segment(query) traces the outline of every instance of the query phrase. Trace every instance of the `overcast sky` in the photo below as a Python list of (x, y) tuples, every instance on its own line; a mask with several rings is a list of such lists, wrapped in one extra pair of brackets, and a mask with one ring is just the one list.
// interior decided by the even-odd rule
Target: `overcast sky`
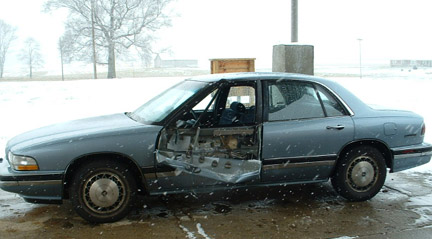
[[(363, 39), (362, 43), (362, 57), (365, 64), (375, 62), (386, 62), (391, 59), (432, 59), (432, 32), (429, 27), (432, 22), (432, 1), (422, 0), (379, 0), (299, 0), (299, 44), (314, 44), (316, 64), (335, 63), (346, 63), (355, 64), (359, 57), (359, 38)], [(160, 31), (156, 48), (170, 47), (174, 55), (163, 57), (175, 59), (198, 59), (203, 66), (207, 65), (209, 58), (232, 57), (250, 57), (257, 58), (257, 67), (271, 67), (272, 46), (276, 44), (290, 44), (290, 0), (177, 0), (174, 4), (174, 13), (178, 16), (173, 18), (173, 26)], [(8, 57), (6, 73), (18, 68), (19, 62), (16, 57), (26, 37), (32, 37), (40, 42), (45, 60), (45, 67), (50, 70), (59, 68), (57, 41), (63, 32), (63, 22), (68, 14), (65, 10), (49, 14), (41, 12), (44, 0), (0, 0), (0, 18), (8, 23), (17, 27), (19, 40), (15, 42)]]

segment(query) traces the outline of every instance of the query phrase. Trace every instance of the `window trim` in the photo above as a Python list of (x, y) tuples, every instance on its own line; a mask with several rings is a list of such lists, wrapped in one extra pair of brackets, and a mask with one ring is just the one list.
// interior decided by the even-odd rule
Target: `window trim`
[(216, 89), (219, 89), (224, 86), (227, 82), (223, 80), (215, 84), (209, 84), (194, 95), (188, 100), (181, 105), (175, 110), (165, 118), (157, 124), (165, 127), (173, 123), (173, 121), (177, 120), (184, 112), (187, 112), (192, 109), (195, 104), (193, 102), (204, 99), (206, 96)]
[[(350, 114), (350, 113), (341, 101), (337, 98), (335, 94), (334, 94), (327, 88), (320, 84), (314, 84), (315, 89), (324, 111), (327, 118), (334, 117), (340, 117), (349, 116)], [(319, 88), (322, 88), (324, 92), (323, 93), (325, 96), (325, 93), (329, 94), (336, 102), (341, 108), (342, 106), (343, 114), (341, 115), (333, 116), (329, 116), (326, 109), (323, 101), (319, 93)]]
[[(277, 81), (299, 82), (312, 85), (313, 89), (314, 89), (320, 103), (321, 107), (323, 111), (324, 117), (317, 117), (303, 118), (291, 119), (269, 120), (269, 105), (270, 93), (268, 90), (268, 88), (271, 83), (276, 81), (269, 79), (267, 80), (262, 80), (262, 89), (263, 95), (262, 99), (263, 109), (263, 122), (271, 122), (292, 121), (311, 120), (323, 118), (332, 118), (341, 117), (354, 116), (354, 114), (350, 107), (342, 100), (338, 94), (337, 94), (331, 89), (325, 85), (319, 82), (313, 81), (307, 81), (292, 79), (281, 79)], [(321, 97), (318, 93), (317, 86), (321, 87), (325, 90), (340, 104), (344, 111), (344, 115), (338, 116), (328, 116), (323, 104)]]
[[(336, 101), (338, 101), (346, 112), (346, 115), (343, 116), (353, 116), (355, 115), (353, 111), (352, 110), (340, 96), (331, 89), (325, 85), (319, 82), (313, 82), (313, 83), (318, 85), (322, 87), (326, 90), (334, 97)], [(332, 116), (335, 117), (344, 117), (342, 116)]]

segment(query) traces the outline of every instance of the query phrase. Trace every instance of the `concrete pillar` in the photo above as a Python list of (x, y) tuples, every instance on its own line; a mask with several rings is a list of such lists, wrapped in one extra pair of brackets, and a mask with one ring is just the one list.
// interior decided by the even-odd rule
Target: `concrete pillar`
[(314, 47), (311, 45), (274, 45), (273, 48), (273, 55), (272, 72), (283, 72), (298, 73), (310, 75), (314, 75)]

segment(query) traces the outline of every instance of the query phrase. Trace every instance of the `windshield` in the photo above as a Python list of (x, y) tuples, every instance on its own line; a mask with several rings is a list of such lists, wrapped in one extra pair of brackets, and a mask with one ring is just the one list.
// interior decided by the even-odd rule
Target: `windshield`
[(183, 81), (162, 93), (146, 103), (130, 114), (131, 118), (137, 121), (149, 123), (158, 122), (162, 121), (168, 115), (192, 96), (208, 84), (204, 82), (190, 81)]

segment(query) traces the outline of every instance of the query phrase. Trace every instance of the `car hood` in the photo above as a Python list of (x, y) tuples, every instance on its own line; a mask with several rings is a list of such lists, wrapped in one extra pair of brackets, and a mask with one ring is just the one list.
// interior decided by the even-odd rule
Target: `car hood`
[(52, 125), (30, 131), (19, 135), (11, 139), (6, 146), (6, 150), (12, 150), (13, 152), (16, 150), (46, 143), (52, 143), (60, 141), (68, 140), (70, 141), (83, 139), (102, 134), (109, 134), (118, 133), (124, 130), (140, 127), (144, 127), (146, 126), (133, 120), (124, 114), (116, 114), (112, 115), (109, 115), (83, 119), (66, 122)]

